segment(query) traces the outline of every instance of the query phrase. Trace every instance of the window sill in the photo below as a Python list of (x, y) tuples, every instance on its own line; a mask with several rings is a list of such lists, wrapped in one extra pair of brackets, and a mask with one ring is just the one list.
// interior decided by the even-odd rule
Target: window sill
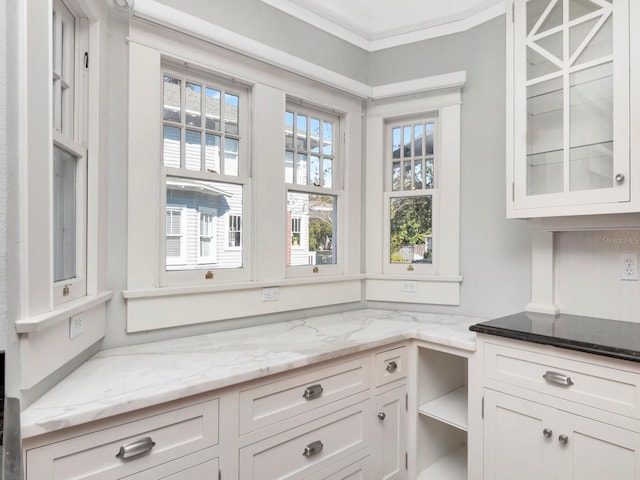
[(377, 274), (367, 275), (364, 277), (368, 280), (409, 280), (429, 282), (461, 283), (464, 277), (460, 276), (432, 275), (425, 275), (406, 273), (408, 274)]
[(134, 299), (158, 297), (165, 297), (218, 292), (226, 292), (248, 290), (260, 288), (278, 286), (297, 285), (345, 282), (364, 279), (366, 275), (351, 275), (343, 276), (326, 276), (275, 280), (271, 281), (261, 281), (233, 283), (210, 285), (196, 285), (152, 288), (148, 289), (130, 290), (122, 290), (122, 296), (126, 299)]
[(111, 299), (113, 295), (113, 291), (106, 291), (95, 295), (88, 295), (66, 303), (57, 306), (55, 310), (38, 315), (28, 319), (15, 321), (15, 326), (17, 333), (22, 334), (34, 333), (40, 331), (57, 324), (69, 318), (69, 317), (88, 310), (105, 303)]

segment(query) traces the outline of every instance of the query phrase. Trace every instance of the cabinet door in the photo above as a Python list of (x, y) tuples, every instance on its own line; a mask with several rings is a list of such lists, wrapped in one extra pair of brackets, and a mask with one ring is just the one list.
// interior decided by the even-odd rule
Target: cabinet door
[(513, 185), (508, 186), (512, 192), (513, 209), (512, 216), (539, 216), (580, 213), (593, 213), (586, 209), (578, 210), (577, 206), (623, 202), (630, 200), (629, 113), (629, 0), (604, 1), (596, 0), (513, 0), (508, 10), (513, 12), (513, 22), (508, 22), (509, 36), (514, 41), (508, 48), (509, 79), (510, 108), (507, 121), (509, 142), (513, 142), (508, 156), (513, 155)]
[(379, 462), (380, 476), (381, 480), (403, 480), (407, 478), (406, 461), (406, 444), (407, 440), (406, 421), (407, 417), (406, 404), (406, 385), (376, 396), (376, 411), (378, 418), (378, 440), (374, 448), (375, 456)]
[[(565, 480), (606, 480), (610, 479), (621, 480), (640, 480), (640, 434), (583, 417), (562, 412), (559, 415), (559, 422), (553, 440), (556, 445), (558, 462), (558, 478)], [(561, 444), (559, 435), (563, 435)]]
[(536, 403), (490, 390), (484, 390), (484, 480), (546, 480), (555, 478), (553, 463), (553, 449), (557, 447), (553, 440), (553, 426), (555, 422), (555, 410)]

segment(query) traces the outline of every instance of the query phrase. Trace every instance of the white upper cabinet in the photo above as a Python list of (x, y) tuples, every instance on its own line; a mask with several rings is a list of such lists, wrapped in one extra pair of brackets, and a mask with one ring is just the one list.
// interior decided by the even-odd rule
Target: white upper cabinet
[(630, 22), (633, 17), (628, 0), (507, 0), (507, 216), (512, 217), (539, 217), (640, 211), (640, 203), (634, 196), (633, 148), (630, 137), (634, 97), (630, 91), (631, 78), (635, 73), (630, 65)]

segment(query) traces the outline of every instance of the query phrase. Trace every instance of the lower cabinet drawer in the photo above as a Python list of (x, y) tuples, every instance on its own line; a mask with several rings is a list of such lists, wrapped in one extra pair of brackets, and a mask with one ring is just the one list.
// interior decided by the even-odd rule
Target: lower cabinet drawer
[(376, 386), (381, 386), (406, 377), (407, 373), (408, 361), (407, 357), (408, 353), (408, 348), (404, 346), (397, 348), (382, 352), (376, 354), (375, 367), (375, 378)]
[(79, 479), (106, 480), (126, 477), (218, 444), (218, 416), (219, 404), (218, 399), (213, 399), (90, 433), (26, 451), (26, 480), (75, 480)]
[(240, 480), (269, 480), (273, 479), (290, 480), (306, 478), (368, 445), (370, 437), (370, 427), (372, 411), (371, 401), (367, 400), (329, 415), (323, 418), (240, 449)]
[(371, 480), (372, 478), (370, 472), (370, 458), (367, 456), (354, 462), (350, 460), (349, 462), (339, 462), (339, 464), (316, 475), (309, 477), (309, 480)]
[(240, 433), (244, 434), (312, 410), (366, 390), (370, 387), (369, 357), (362, 357), (349, 361), (309, 371), (302, 374), (267, 383), (260, 386), (241, 391), (239, 395), (240, 415)]
[(640, 419), (640, 386), (637, 375), (625, 370), (559, 357), (552, 355), (487, 343), (485, 343), (485, 363), (484, 368), (486, 377), (568, 400), (628, 415)]
[(212, 452), (213, 448), (209, 448), (202, 451), (191, 454), (130, 476), (125, 477), (123, 480), (218, 480), (219, 461)]

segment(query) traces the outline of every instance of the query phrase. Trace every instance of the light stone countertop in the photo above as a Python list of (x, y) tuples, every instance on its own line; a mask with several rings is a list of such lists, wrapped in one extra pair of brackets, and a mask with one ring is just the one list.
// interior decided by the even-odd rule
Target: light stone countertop
[(473, 352), (476, 346), (475, 335), (468, 327), (485, 319), (471, 317), (364, 309), (291, 321), (105, 350), (95, 355), (21, 413), (22, 438), (30, 437), (217, 389), (404, 340), (417, 339)]

